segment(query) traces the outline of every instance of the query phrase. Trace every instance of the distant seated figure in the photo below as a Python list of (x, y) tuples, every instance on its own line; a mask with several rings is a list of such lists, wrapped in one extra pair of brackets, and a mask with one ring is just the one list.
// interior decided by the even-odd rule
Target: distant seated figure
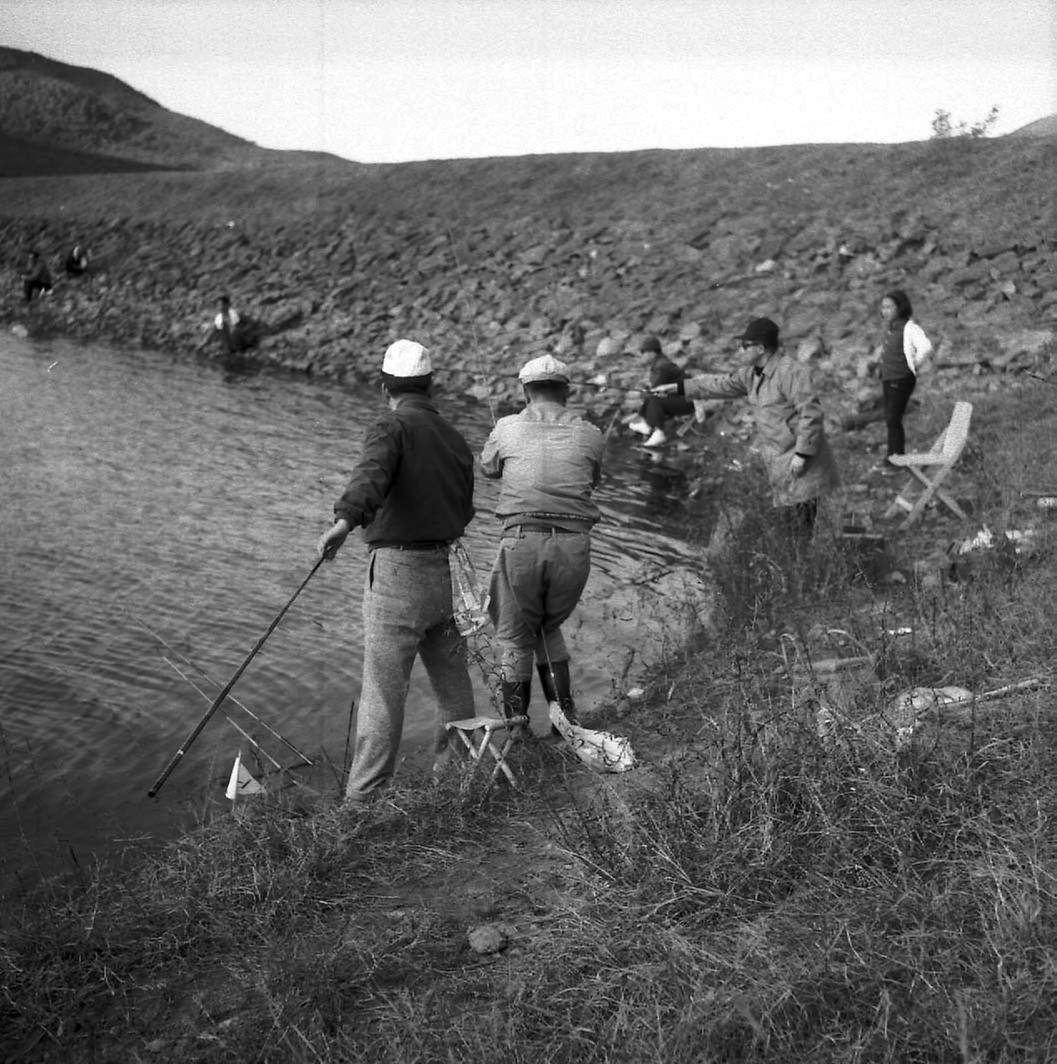
[(51, 291), (53, 286), (51, 275), (46, 263), (38, 251), (34, 249), (28, 253), (27, 264), (27, 269), (21, 276), (25, 302), (29, 304), (35, 296), (40, 296)]
[(82, 244), (78, 243), (73, 246), (64, 263), (65, 272), (70, 277), (81, 276), (87, 272), (89, 264), (89, 255), (86, 248)]
[[(661, 446), (669, 440), (664, 428), (670, 418), (691, 415), (700, 416), (695, 403), (679, 395), (673, 394), (661, 396), (651, 394), (641, 406), (638, 415), (627, 425), (631, 430), (647, 437), (643, 445), (652, 448)], [(647, 336), (642, 343), (639, 351), (649, 362), (649, 386), (651, 390), (661, 385), (681, 383), (685, 378), (685, 371), (663, 354), (659, 339), (655, 336)]]
[(219, 311), (214, 319), (214, 332), (220, 340), (226, 352), (230, 354), (241, 352), (245, 347), (240, 326), (240, 318), (237, 312), (231, 305), (230, 298), (226, 295), (221, 295), (219, 302)]

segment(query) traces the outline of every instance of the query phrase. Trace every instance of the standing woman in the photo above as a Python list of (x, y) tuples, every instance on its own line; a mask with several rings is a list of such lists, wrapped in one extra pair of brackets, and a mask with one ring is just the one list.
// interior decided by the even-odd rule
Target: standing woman
[(882, 383), (884, 415), (887, 433), (887, 450), (883, 466), (889, 469), (897, 469), (889, 460), (891, 456), (905, 453), (905, 434), (902, 422), (907, 406), (916, 384), (918, 370), (933, 348), (922, 328), (912, 319), (912, 308), (907, 294), (900, 289), (886, 293), (881, 302), (881, 314), (884, 324), (881, 346), (880, 373)]

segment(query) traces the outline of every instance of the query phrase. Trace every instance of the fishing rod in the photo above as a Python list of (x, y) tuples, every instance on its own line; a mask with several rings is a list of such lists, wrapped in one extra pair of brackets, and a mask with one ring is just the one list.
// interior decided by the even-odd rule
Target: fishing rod
[(163, 785), (190, 747), (228, 695), (239, 678), (261, 649), (267, 639), (308, 583), (325, 559), (325, 555), (318, 558), (305, 578), (271, 623), (252, 649), (177, 751), (170, 760), (147, 793), (149, 797), (155, 797)]
[[(265, 758), (272, 764), (277, 771), (283, 771), (283, 765), (262, 747), (259, 742), (225, 712), (224, 717), (228, 722), (244, 739), (248, 741), (256, 754)], [(175, 673), (208, 701), (213, 697), (196, 683), (194, 679), (190, 676), (175, 662), (163, 655), (163, 660)]]
[[(231, 696), (230, 701), (260, 725), (307, 765), (312, 765), (313, 761), (280, 733), (252, 711), (236, 697)], [(136, 616), (135, 623), (159, 642), (161, 646), (180, 659), (202, 677), (205, 681), (214, 686), (219, 686), (219, 682), (212, 677), (202, 668), (168, 643), (162, 636), (153, 630), (144, 622)], [(165, 660), (174, 668), (181, 677), (200, 689), (166, 658)], [(211, 696), (206, 694), (207, 699)]]

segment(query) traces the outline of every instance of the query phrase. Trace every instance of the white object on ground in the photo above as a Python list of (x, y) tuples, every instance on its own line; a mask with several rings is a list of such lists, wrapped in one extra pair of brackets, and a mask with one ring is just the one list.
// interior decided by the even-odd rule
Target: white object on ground
[[(995, 544), (996, 539), (995, 534), (985, 525), (976, 535), (960, 542), (955, 550), (957, 554), (965, 554), (980, 549), (991, 549)], [(1017, 530), (1009, 530), (1003, 533), (1005, 540), (1013, 545), (1015, 553), (1020, 553), (1021, 548), (1030, 545), (1036, 536), (1033, 529), (1023, 531)]]
[(237, 797), (266, 793), (265, 789), (261, 783), (255, 779), (242, 763), (240, 750), (235, 759), (225, 795), (228, 800), (235, 801)]
[(550, 721), (579, 758), (594, 771), (620, 773), (636, 767), (636, 760), (630, 742), (626, 737), (619, 737), (607, 732), (592, 730), (571, 723), (556, 702), (550, 702), (549, 707)]

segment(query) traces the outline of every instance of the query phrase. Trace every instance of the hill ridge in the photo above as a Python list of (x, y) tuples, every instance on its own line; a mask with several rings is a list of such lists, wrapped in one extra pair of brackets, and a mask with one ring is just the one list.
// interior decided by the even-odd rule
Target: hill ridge
[(155, 169), (198, 170), (271, 166), (309, 161), (347, 162), (327, 153), (271, 150), (196, 118), (170, 110), (113, 75), (87, 67), (76, 66), (26, 51), (0, 46), (0, 177)]

